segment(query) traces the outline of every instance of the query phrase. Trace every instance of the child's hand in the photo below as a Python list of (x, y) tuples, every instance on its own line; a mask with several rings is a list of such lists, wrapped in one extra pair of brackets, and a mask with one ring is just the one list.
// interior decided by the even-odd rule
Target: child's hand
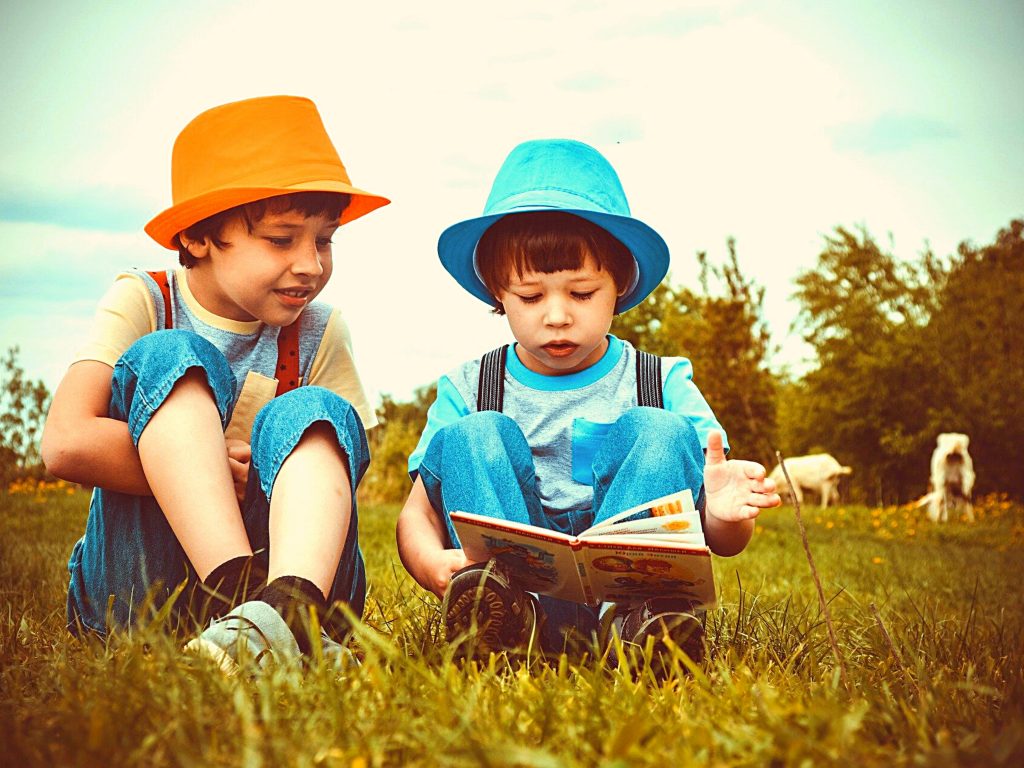
[(451, 577), (455, 572), (470, 564), (463, 550), (459, 549), (444, 549), (438, 551), (427, 564), (424, 572), (425, 580), (422, 584), (439, 597), (443, 599), (444, 594)]
[(251, 458), (251, 449), (249, 444), (242, 440), (235, 438), (225, 438), (229, 465), (237, 498), (240, 503), (244, 502)]
[(708, 436), (704, 480), (706, 496), (706, 513), (728, 523), (756, 518), (761, 510), (781, 505), (781, 497), (776, 493), (775, 481), (766, 478), (765, 468), (757, 462), (738, 460), (727, 460), (724, 453), (722, 435), (717, 431), (711, 431)]

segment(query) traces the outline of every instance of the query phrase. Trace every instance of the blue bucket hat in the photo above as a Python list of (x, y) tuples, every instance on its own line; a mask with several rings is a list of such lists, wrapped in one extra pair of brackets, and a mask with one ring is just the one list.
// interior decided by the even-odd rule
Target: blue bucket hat
[(507, 157), (496, 176), (482, 216), (457, 223), (447, 228), (439, 238), (438, 251), (442, 264), (461, 286), (474, 296), (491, 305), (495, 299), (481, 280), (475, 264), (477, 242), (489, 227), (507, 215), (532, 211), (557, 210), (576, 215), (601, 227), (622, 242), (633, 256), (637, 266), (636, 280), (617, 301), (615, 311), (620, 314), (642, 302), (664, 278), (669, 266), (669, 252), (666, 243), (655, 230), (631, 216), (626, 196), (614, 168), (595, 148), (581, 142), (563, 139), (531, 140), (516, 146)]

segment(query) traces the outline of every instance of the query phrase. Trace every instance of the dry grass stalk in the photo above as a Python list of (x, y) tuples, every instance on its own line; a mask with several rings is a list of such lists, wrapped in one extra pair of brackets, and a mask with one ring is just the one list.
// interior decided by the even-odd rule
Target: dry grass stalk
[(782, 469), (793, 500), (796, 518), (804, 549), (817, 590), (820, 604), (825, 620), (831, 647), (839, 669), (841, 681), (845, 691), (850, 692), (844, 661), (840, 653), (829, 609), (809, 544), (801, 512), (801, 506), (781, 453), (776, 450), (776, 457)]

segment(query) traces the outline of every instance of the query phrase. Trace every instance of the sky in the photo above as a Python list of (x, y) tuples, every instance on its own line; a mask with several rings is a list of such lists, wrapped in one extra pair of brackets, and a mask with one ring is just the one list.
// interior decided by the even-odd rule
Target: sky
[[(352, 330), (356, 361), (371, 394), (405, 400), (457, 364), (511, 339), (506, 322), (456, 285), (436, 259), (436, 238), (446, 226), (481, 214), (494, 174), (512, 147), (528, 139), (564, 137), (590, 142), (616, 166), (635, 216), (658, 230), (672, 249), (670, 281), (696, 286), (698, 250), (720, 262), (733, 236), (743, 274), (766, 289), (765, 316), (779, 350), (771, 362), (799, 370), (810, 354), (790, 329), (799, 309), (791, 299), (797, 274), (814, 268), (826, 236), (838, 227), (864, 227), (899, 258), (912, 259), (929, 247), (939, 256), (951, 255), (962, 240), (983, 246), (1024, 209), (1024, 106), (1019, 83), (1024, 66), (1024, 5), (1015, 0), (867, 2), (617, 2), (554, 0), (495, 4), (476, 2), (202, 2), (195, 0), (136, 3), (40, 1), (7, 5), (0, 37), (4, 117), (0, 124), (0, 347), (20, 346), (19, 361), (29, 377), (56, 386), (89, 329), (95, 304), (119, 270), (174, 266), (177, 257), (145, 236), (142, 225), (170, 204), (170, 152), (175, 136), (194, 115), (219, 104), (256, 96), (293, 93), (314, 99), (355, 186), (392, 198), (392, 204), (341, 229), (335, 237), (335, 273), (320, 298), (342, 309)], [(697, 361), (694, 380), (714, 374), (714, 360)]]

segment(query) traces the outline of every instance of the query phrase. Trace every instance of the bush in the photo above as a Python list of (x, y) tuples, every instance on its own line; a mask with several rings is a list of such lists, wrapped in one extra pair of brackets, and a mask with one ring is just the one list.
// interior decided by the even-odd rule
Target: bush
[(50, 399), (50, 393), (42, 380), (30, 381), (25, 378), (24, 370), (18, 365), (17, 358), (20, 349), (16, 346), (8, 349), (0, 365), (0, 483), (4, 486), (19, 478), (41, 479), (45, 474), (39, 451), (39, 442)]

